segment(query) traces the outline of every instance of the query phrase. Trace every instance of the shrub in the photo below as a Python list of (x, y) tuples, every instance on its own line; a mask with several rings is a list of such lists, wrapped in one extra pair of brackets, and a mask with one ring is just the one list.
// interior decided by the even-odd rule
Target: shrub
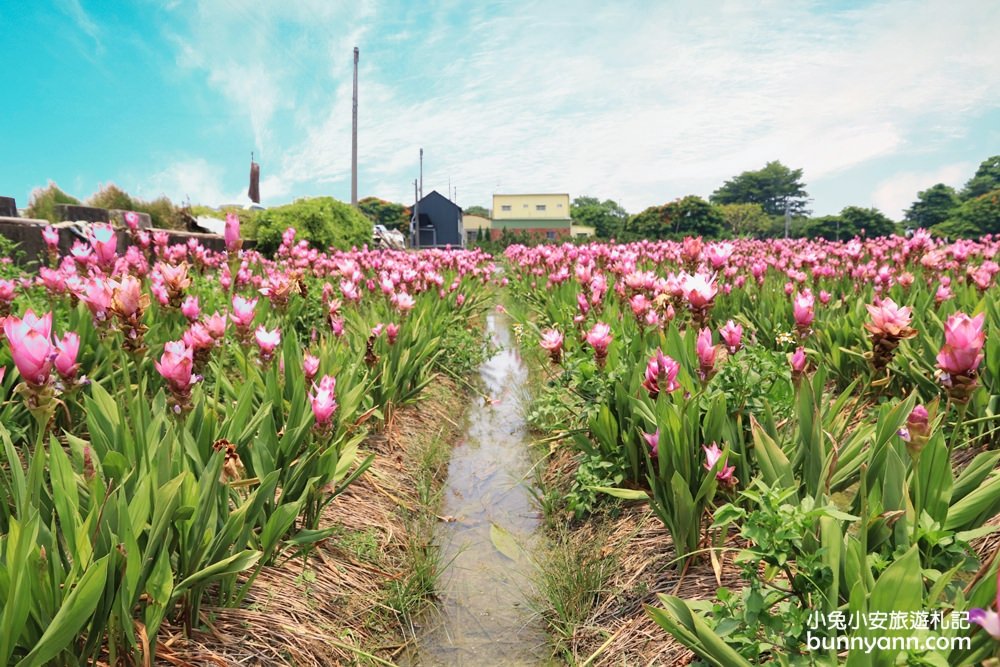
[(330, 248), (346, 249), (371, 242), (372, 224), (365, 216), (349, 205), (329, 196), (298, 200), (291, 204), (262, 211), (257, 217), (257, 249), (266, 254), (273, 253), (281, 243), (282, 234), (290, 226), (297, 231), (297, 238), (306, 240), (316, 247), (322, 249)]
[(131, 196), (113, 183), (110, 183), (103, 186), (86, 201), (87, 205), (100, 208), (109, 209), (115, 209), (129, 211), (135, 211), (136, 202)]
[(56, 204), (80, 204), (79, 200), (63, 192), (52, 180), (45, 188), (37, 188), (32, 192), (26, 214), (28, 218), (44, 219), (54, 223), (59, 221), (55, 211)]

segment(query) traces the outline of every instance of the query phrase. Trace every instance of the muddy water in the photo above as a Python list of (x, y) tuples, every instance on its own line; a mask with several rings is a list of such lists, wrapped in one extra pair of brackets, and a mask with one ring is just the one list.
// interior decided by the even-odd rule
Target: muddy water
[(527, 486), (530, 468), (527, 427), (523, 416), (527, 374), (503, 314), (489, 314), (488, 329), (500, 350), (479, 368), (485, 393), (467, 411), (464, 436), (453, 451), (444, 492), (442, 515), (448, 520), (439, 523), (436, 536), (443, 570), (438, 584), (439, 604), (420, 618), (415, 650), (402, 662), (413, 665), (547, 665), (550, 653), (543, 630), (525, 602), (531, 591), (530, 553), (539, 517)]

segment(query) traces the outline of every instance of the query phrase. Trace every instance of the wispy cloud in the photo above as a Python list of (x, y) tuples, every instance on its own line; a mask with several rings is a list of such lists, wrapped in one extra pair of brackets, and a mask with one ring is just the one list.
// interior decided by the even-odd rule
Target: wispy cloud
[(80, 0), (58, 0), (58, 4), (64, 13), (70, 17), (79, 30), (85, 34), (93, 43), (94, 49), (98, 54), (104, 51), (104, 47), (102, 41), (102, 36), (100, 28), (83, 7)]
[[(699, 3), (586, 3), (569, 7), (546, 3), (512, 3), (420, 9), (405, 3), (332, 7), (324, 2), (271, 4), (254, 11), (225, 0), (200, 0), (184, 33), (176, 36), (179, 64), (205, 71), (209, 83), (246, 108), (260, 149), (266, 151), (264, 196), (277, 198), (319, 192), (346, 195), (350, 167), (351, 45), (361, 44), (360, 192), (409, 202), (419, 146), (426, 148), (425, 190), (457, 185), (462, 203), (486, 203), (493, 191), (548, 190), (616, 197), (633, 211), (691, 192), (707, 195), (725, 179), (776, 158), (804, 170), (807, 182), (817, 182), (876, 158), (922, 150), (964, 133), (970, 119), (1000, 101), (1000, 70), (996, 70), (994, 28), (1000, 21), (1000, 5), (981, 2), (958, 11), (945, 2), (886, 1), (843, 11), (802, 3), (721, 3), (709, 12)], [(899, 208), (888, 187), (878, 199), (892, 212)], [(817, 202), (820, 213), (846, 204)]]
[(939, 183), (951, 186), (959, 189), (975, 170), (976, 164), (961, 162), (944, 166), (934, 170), (923, 172), (907, 171), (898, 173), (887, 179), (878, 183), (872, 196), (875, 206), (890, 215), (901, 219), (904, 213), (916, 199), (917, 193)]

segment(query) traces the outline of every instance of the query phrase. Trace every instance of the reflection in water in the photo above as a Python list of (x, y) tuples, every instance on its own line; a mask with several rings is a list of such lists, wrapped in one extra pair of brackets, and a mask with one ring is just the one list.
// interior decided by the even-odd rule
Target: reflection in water
[(488, 329), (501, 350), (479, 368), (489, 402), (481, 397), (468, 411), (464, 438), (454, 447), (444, 493), (442, 515), (456, 518), (454, 522), (439, 523), (436, 538), (440, 547), (440, 561), (444, 570), (438, 583), (440, 604), (422, 617), (415, 650), (404, 662), (419, 665), (546, 665), (549, 652), (543, 630), (526, 605), (526, 597), (531, 591), (531, 563), (523, 552), (514, 560), (497, 549), (494, 540), (510, 555), (519, 555), (514, 543), (531, 553), (532, 535), (540, 521), (524, 479), (530, 469), (527, 428), (523, 415), (522, 399), (526, 392), (527, 371), (510, 337), (506, 319), (502, 315), (489, 314)]

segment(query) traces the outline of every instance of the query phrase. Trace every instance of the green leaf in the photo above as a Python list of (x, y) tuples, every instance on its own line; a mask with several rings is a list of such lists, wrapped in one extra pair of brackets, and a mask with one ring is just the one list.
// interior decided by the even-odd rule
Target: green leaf
[(490, 537), (494, 547), (501, 553), (511, 560), (516, 561), (520, 560), (522, 550), (514, 538), (507, 530), (495, 523), (491, 523), (490, 532)]
[(628, 500), (640, 500), (645, 501), (649, 500), (649, 496), (647, 492), (641, 490), (599, 486), (587, 487), (587, 489), (606, 494), (613, 497)]
[(30, 653), (18, 663), (16, 667), (36, 667), (45, 664), (63, 652), (71, 649), (77, 636), (92, 615), (103, 593), (107, 580), (109, 554), (94, 562), (84, 573), (75, 587), (63, 602), (48, 627)]

